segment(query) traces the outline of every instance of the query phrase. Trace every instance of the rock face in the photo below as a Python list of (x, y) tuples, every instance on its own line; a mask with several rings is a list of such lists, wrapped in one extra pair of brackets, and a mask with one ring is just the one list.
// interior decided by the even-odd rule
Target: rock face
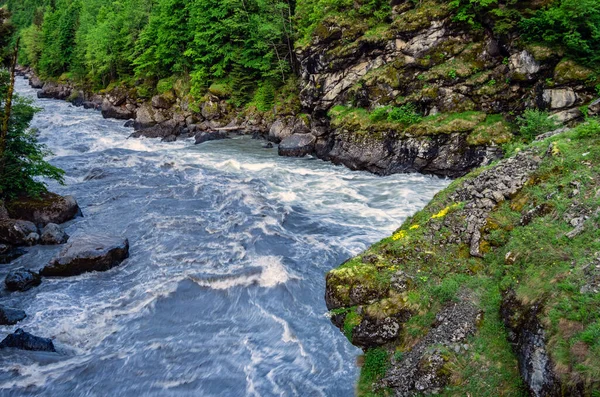
[(5, 279), (5, 284), (6, 288), (10, 291), (26, 291), (32, 288), (41, 284), (41, 278), (39, 274), (29, 270), (21, 268), (22, 269), (17, 269), (10, 272)]
[(322, 139), (316, 146), (316, 152), (319, 157), (337, 164), (342, 164), (353, 170), (366, 170), (379, 175), (388, 175), (396, 173), (417, 172), (436, 175), (454, 177), (462, 176), (475, 167), (488, 163), (498, 158), (501, 154), (501, 149), (497, 147), (475, 146), (467, 144), (467, 135), (459, 133), (447, 135), (437, 135), (430, 137), (421, 137), (398, 139), (391, 137), (381, 140), (357, 140), (346, 133), (340, 133), (334, 132), (325, 143)]
[(69, 85), (65, 85), (52, 82), (46, 82), (40, 91), (38, 91), (37, 96), (39, 98), (48, 98), (53, 99), (66, 100), (72, 94), (72, 89)]
[(104, 99), (102, 103), (101, 110), (103, 118), (111, 118), (125, 120), (135, 118), (135, 109), (131, 107), (127, 107), (126, 105), (116, 105), (112, 103), (108, 99)]
[(306, 155), (310, 154), (314, 151), (316, 139), (315, 135), (309, 134), (294, 134), (283, 139), (279, 145), (278, 152), (279, 156), (296, 157), (302, 157)]
[(107, 236), (87, 236), (80, 238), (71, 240), (55, 258), (51, 260), (49, 264), (42, 269), (41, 274), (47, 277), (65, 277), (79, 275), (86, 272), (97, 271), (106, 271), (118, 265), (129, 256), (129, 243), (127, 239), (123, 239)]
[(33, 234), (37, 234), (37, 228), (35, 224), (29, 221), (10, 219), (3, 220), (0, 220), (0, 243), (11, 245), (29, 245), (32, 235)]
[(26, 313), (21, 310), (10, 308), (0, 305), (0, 325), (13, 325), (26, 318)]
[(43, 228), (41, 236), (41, 240), (42, 244), (53, 245), (66, 243), (69, 237), (58, 224), (50, 223)]
[(47, 338), (38, 337), (24, 331), (23, 329), (19, 328), (14, 333), (7, 336), (0, 344), (0, 349), (11, 348), (23, 350), (57, 352), (51, 339)]
[(40, 199), (23, 198), (14, 200), (7, 205), (8, 212), (11, 218), (26, 220), (32, 222), (41, 227), (51, 223), (61, 224), (68, 221), (81, 214), (81, 211), (74, 197), (68, 196), (63, 197), (53, 193), (46, 193)]
[(518, 358), (520, 372), (531, 395), (535, 397), (560, 396), (562, 387), (555, 374), (546, 346), (546, 339), (543, 326), (539, 322), (538, 313), (542, 309), (541, 305), (535, 305), (528, 307), (518, 302), (514, 291), (507, 291), (503, 297), (501, 314), (504, 322), (509, 330), (509, 340), (513, 345)]

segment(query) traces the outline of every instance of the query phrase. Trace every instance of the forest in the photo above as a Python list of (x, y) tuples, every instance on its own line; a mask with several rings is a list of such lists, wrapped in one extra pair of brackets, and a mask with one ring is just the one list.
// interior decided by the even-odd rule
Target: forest
[[(327, 20), (340, 19), (365, 22), (372, 27), (391, 22), (393, 10), (390, 1), (382, 0), (113, 0), (5, 0), (0, 2), (8, 7), (22, 42), (19, 56), (20, 64), (33, 67), (43, 79), (65, 77), (85, 84), (92, 89), (102, 89), (115, 82), (125, 82), (138, 87), (138, 94), (150, 96), (162, 85), (168, 88), (177, 77), (183, 78), (192, 95), (199, 99), (212, 83), (232, 91), (232, 101), (237, 107), (254, 100), (269, 105), (274, 91), (298, 71), (295, 50), (311, 43), (316, 30)], [(501, 36), (517, 31), (526, 41), (539, 42), (560, 48), (581, 64), (599, 65), (600, 55), (595, 49), (600, 48), (600, 4), (594, 0), (554, 0), (546, 7), (533, 11), (523, 7), (516, 0), (453, 0), (448, 3), (455, 11), (455, 20), (466, 24), (473, 29), (492, 29)]]

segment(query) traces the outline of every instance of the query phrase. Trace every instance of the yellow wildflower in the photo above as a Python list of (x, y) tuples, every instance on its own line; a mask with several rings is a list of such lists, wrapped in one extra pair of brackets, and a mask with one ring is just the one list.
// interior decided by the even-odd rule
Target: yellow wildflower
[(420, 226), (417, 224), (413, 225), (408, 229), (412, 230), (415, 230), (419, 228)]
[(458, 207), (458, 204), (453, 204), (443, 209), (439, 212), (431, 217), (432, 219), (436, 219), (445, 217), (449, 212), (450, 210), (455, 208)]
[(405, 238), (407, 236), (407, 232), (403, 230), (401, 230), (393, 235), (392, 238), (395, 241)]

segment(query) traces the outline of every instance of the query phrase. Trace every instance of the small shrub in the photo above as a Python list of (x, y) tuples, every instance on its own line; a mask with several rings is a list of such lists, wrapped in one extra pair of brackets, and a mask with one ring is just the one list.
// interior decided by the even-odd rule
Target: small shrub
[(164, 93), (173, 89), (173, 79), (171, 78), (167, 78), (169, 79), (164, 79), (158, 81), (156, 89), (159, 94), (164, 94)]
[(401, 123), (407, 125), (411, 125), (419, 122), (423, 117), (418, 113), (414, 104), (406, 104), (400, 107), (395, 107), (391, 109), (388, 115), (388, 120), (394, 122)]
[(448, 72), (448, 77), (453, 80), (455, 80), (457, 77), (457, 71), (454, 69), (453, 69)]
[(378, 379), (382, 378), (387, 371), (389, 365), (388, 358), (388, 353), (384, 349), (380, 348), (374, 348), (376, 349), (371, 349), (366, 352), (364, 358), (364, 363), (361, 374), (361, 380), (365, 382), (372, 383)]
[(388, 118), (389, 108), (390, 107), (379, 107), (372, 111), (369, 117), (372, 122), (379, 122), (384, 121)]
[(275, 89), (273, 85), (267, 82), (260, 85), (260, 86), (256, 91), (254, 95), (253, 101), (259, 111), (264, 112), (271, 110), (273, 108), (275, 100)]
[(588, 121), (577, 126), (574, 131), (575, 133), (575, 137), (578, 139), (590, 138), (596, 136), (600, 136), (600, 121), (597, 119), (589, 119)]
[(524, 114), (516, 119), (519, 126), (519, 132), (521, 137), (529, 141), (533, 140), (537, 136), (541, 134), (555, 130), (562, 125), (558, 122), (546, 112), (528, 109), (523, 113)]

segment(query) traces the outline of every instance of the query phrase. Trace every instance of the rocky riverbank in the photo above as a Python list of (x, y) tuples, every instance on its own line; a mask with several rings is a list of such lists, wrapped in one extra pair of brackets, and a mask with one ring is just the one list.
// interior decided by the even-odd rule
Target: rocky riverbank
[(524, 388), (531, 396), (588, 396), (600, 387), (596, 374), (599, 369), (597, 332), (600, 303), (598, 292), (598, 252), (600, 214), (599, 123), (592, 121), (538, 142), (493, 166), (476, 171), (457, 181), (439, 195), (423, 210), (406, 221), (396, 233), (328, 273), (326, 299), (334, 323), (352, 342), (366, 352), (358, 395), (385, 395), (408, 396), (434, 393), (448, 395), (478, 395), (482, 390), (491, 395), (519, 395)]

